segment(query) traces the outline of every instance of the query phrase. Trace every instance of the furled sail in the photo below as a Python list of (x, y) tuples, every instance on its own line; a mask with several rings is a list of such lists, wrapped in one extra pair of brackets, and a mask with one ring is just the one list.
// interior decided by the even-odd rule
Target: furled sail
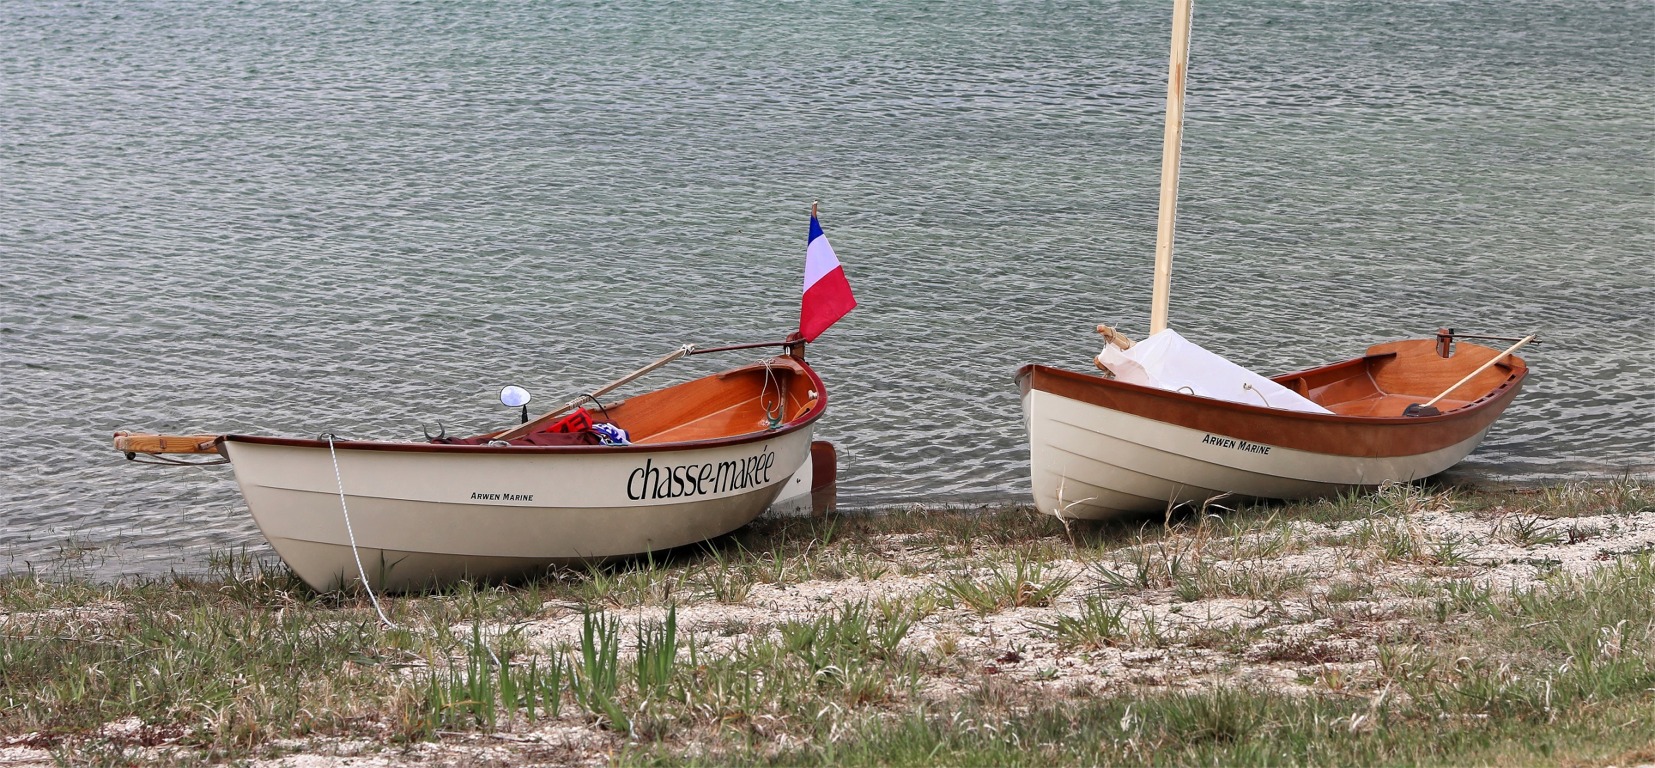
[(1327, 409), (1259, 374), (1253, 372), (1201, 347), (1168, 328), (1156, 333), (1124, 350), (1109, 343), (1097, 357), (1097, 364), (1123, 382), (1251, 405), (1313, 413), (1331, 413)]

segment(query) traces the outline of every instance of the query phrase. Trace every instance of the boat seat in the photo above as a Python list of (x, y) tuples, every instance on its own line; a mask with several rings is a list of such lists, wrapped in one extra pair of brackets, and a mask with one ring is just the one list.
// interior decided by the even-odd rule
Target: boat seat
[(1304, 377), (1299, 376), (1290, 379), (1278, 382), (1288, 389), (1308, 399), (1310, 396), (1310, 388)]

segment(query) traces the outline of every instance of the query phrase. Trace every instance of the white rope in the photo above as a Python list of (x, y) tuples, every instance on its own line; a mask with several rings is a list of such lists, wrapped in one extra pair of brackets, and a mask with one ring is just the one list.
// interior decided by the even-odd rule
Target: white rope
[(342, 479), (334, 446), (334, 434), (326, 434), (336, 478), (336, 482), (348, 537), (362, 584), (381, 621), (389, 628), (396, 628), (395, 624), (388, 619), (381, 607), (365, 573), (355, 539), (342, 486)]

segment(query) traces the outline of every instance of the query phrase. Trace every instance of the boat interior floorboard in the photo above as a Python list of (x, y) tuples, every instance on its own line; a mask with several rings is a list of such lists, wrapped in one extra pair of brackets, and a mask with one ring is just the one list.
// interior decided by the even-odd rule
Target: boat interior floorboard
[[(1368, 398), (1324, 405), (1336, 415), (1379, 417), (1402, 417), (1408, 405), (1426, 402), (1431, 398), (1413, 395), (1376, 395)], [(1467, 401), (1444, 399), (1437, 403), (1437, 407), (1444, 412), (1463, 406)]]

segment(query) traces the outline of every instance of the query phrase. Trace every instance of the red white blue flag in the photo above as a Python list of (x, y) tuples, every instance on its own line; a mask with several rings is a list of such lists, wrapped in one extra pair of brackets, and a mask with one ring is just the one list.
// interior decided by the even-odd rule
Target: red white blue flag
[(857, 305), (842, 267), (822, 229), (813, 207), (808, 240), (799, 331), (806, 341), (813, 341), (823, 332)]

